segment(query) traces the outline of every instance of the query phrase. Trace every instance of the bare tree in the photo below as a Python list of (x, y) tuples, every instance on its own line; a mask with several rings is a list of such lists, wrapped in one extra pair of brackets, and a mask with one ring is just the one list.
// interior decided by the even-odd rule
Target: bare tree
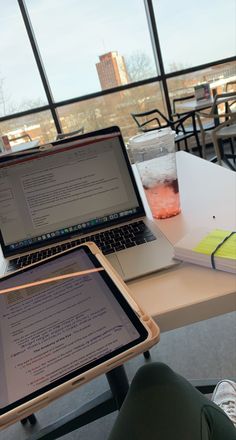
[(4, 90), (4, 78), (0, 78), (0, 115), (2, 114), (4, 117), (6, 114), (6, 113), (7, 107), (6, 109), (7, 101), (10, 99), (8, 98), (7, 98), (5, 93)]
[(33, 99), (28, 99), (24, 100), (20, 103), (18, 107), (18, 111), (23, 111), (28, 110), (39, 107), (43, 106), (45, 103), (40, 96), (39, 98)]
[(127, 57), (126, 58), (126, 65), (130, 80), (131, 81), (137, 81), (148, 78), (153, 77), (157, 75), (156, 70), (154, 64), (150, 58), (146, 53), (140, 51), (136, 51), (131, 55)]
[(183, 70), (189, 68), (190, 66), (190, 65), (179, 62), (176, 62), (174, 61), (169, 64), (169, 70), (170, 72), (174, 72), (179, 70)]

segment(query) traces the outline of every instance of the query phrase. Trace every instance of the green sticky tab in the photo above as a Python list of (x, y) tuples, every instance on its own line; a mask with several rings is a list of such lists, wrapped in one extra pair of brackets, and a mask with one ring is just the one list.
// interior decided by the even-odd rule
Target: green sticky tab
[[(211, 255), (219, 244), (228, 236), (230, 235), (231, 231), (227, 231), (218, 229), (216, 229), (203, 238), (199, 244), (193, 249), (196, 252), (208, 255)], [(236, 260), (236, 234), (234, 234), (228, 238), (216, 252), (215, 256), (219, 257), (228, 258)]]

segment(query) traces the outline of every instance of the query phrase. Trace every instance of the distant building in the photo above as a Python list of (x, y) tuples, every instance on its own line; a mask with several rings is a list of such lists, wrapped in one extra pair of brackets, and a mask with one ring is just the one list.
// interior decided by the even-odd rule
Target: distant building
[(129, 81), (128, 75), (125, 63), (123, 56), (119, 55), (117, 51), (112, 51), (114, 52), (109, 52), (100, 56), (99, 57), (100, 62), (96, 64), (96, 66), (101, 86), (102, 90), (112, 88), (121, 85), (127, 84)]

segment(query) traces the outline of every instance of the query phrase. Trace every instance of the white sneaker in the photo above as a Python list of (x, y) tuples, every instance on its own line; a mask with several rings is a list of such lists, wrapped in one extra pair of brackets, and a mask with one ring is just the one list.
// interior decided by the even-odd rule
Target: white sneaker
[(236, 383), (230, 380), (223, 380), (219, 382), (218, 382), (212, 396), (212, 401), (222, 409), (227, 415), (233, 423), (236, 428)]

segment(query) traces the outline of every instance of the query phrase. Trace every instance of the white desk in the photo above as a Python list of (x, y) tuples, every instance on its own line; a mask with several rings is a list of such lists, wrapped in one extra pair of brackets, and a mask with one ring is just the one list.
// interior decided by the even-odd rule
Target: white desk
[[(209, 108), (211, 108), (214, 102), (214, 98), (211, 97), (210, 99), (203, 99), (198, 101), (194, 100), (181, 102), (177, 104), (178, 109), (182, 109), (181, 114), (192, 113), (193, 113)], [(224, 97), (224, 96), (217, 99), (217, 106), (229, 102), (229, 97)], [(179, 114), (178, 110), (177, 111)]]
[[(211, 99), (203, 99), (199, 101), (194, 100), (181, 102), (177, 104), (178, 109), (183, 109), (182, 114), (186, 113), (195, 112), (211, 107), (214, 101), (213, 98), (209, 98)], [(177, 111), (179, 114), (178, 110)]]
[[(146, 311), (154, 317), (160, 327), (161, 331), (169, 330), (231, 311), (236, 309), (236, 279), (235, 275), (181, 262), (179, 267), (150, 275), (141, 279), (132, 281), (128, 283), (134, 297)], [(212, 163), (182, 151), (177, 153), (177, 162), (181, 199), (182, 213), (169, 219), (156, 221), (162, 231), (173, 244), (193, 228), (204, 226), (212, 228), (218, 227), (232, 230), (236, 230), (236, 173)]]
[[(162, 331), (169, 330), (231, 311), (236, 309), (236, 277), (231, 274), (181, 262), (181, 265), (169, 270), (159, 272), (128, 283), (134, 297), (146, 311), (155, 318)], [(204, 226), (212, 228), (218, 227), (232, 230), (236, 228), (236, 173), (212, 163), (182, 151), (177, 153), (177, 162), (181, 200), (182, 213), (169, 219), (156, 221), (162, 231), (173, 244), (193, 228)], [(2, 255), (0, 250), (0, 259)]]

